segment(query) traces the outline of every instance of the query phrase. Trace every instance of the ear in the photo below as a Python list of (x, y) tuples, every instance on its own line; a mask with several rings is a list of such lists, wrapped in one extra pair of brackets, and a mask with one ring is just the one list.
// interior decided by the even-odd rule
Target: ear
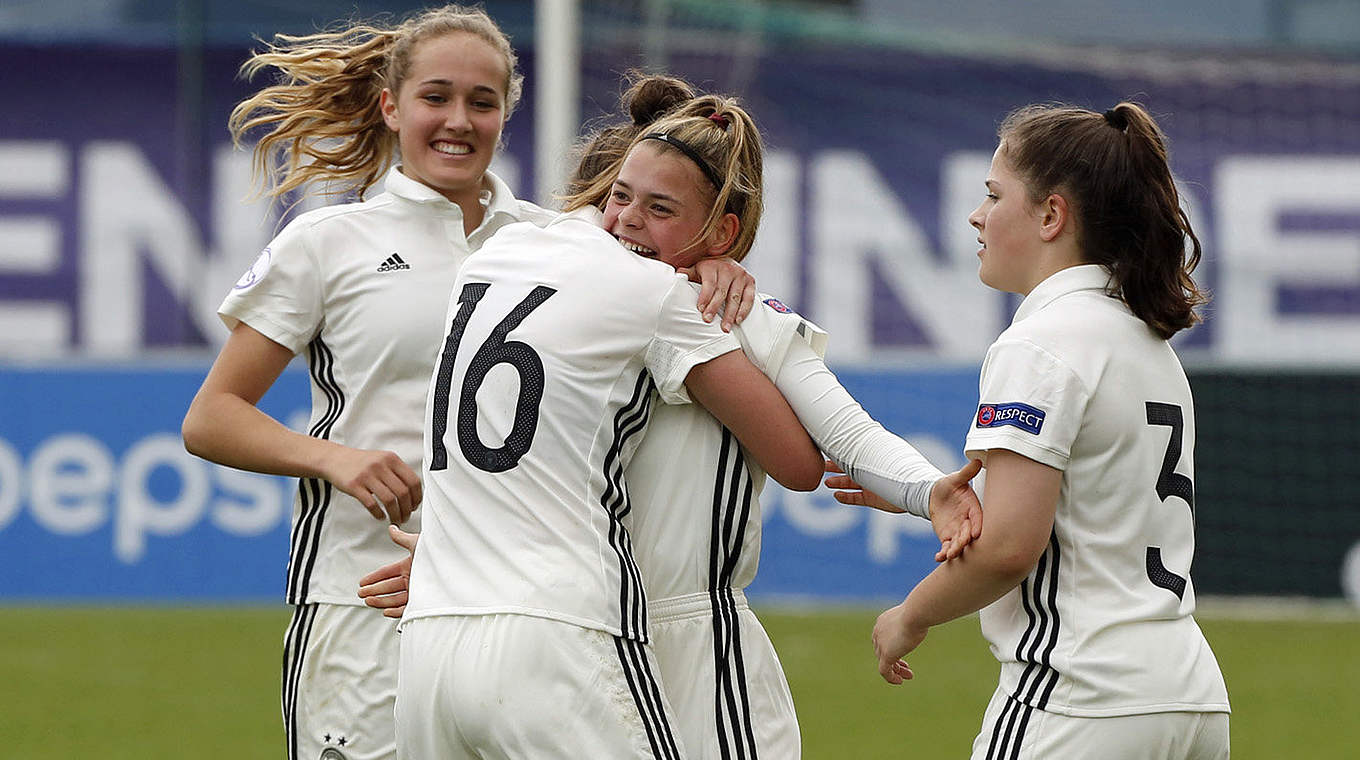
[(391, 131), (395, 132), (399, 132), (399, 120), (397, 114), (397, 109), (396, 96), (387, 88), (383, 88), (380, 95), (380, 111), (385, 122)]
[(1039, 213), (1040, 227), (1039, 232), (1041, 239), (1045, 242), (1054, 242), (1063, 232), (1071, 227), (1073, 221), (1068, 203), (1062, 195), (1053, 192), (1040, 204)]
[(740, 231), (740, 220), (735, 214), (728, 212), (721, 217), (715, 230), (709, 237), (703, 253), (705, 257), (721, 256), (726, 254), (733, 244)]

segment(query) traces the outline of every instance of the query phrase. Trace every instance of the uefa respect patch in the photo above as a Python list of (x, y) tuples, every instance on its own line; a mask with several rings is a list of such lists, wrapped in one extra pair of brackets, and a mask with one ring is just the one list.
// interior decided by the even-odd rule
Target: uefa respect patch
[(775, 298), (767, 298), (764, 302), (773, 309), (778, 312), (786, 314), (792, 313), (792, 310), (785, 306), (782, 302)]
[(1009, 425), (1034, 435), (1040, 434), (1045, 418), (1045, 412), (1027, 404), (1016, 402), (993, 404), (984, 403), (979, 406), (976, 418), (976, 428), (994, 428)]

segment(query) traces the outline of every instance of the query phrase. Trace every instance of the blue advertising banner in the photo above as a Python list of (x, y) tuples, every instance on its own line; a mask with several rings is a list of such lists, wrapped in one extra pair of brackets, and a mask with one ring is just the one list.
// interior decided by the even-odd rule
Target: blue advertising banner
[[(197, 459), (185, 451), (178, 432), (182, 415), (207, 369), (202, 365), (176, 367), (82, 366), (55, 368), (0, 367), (0, 575), (11, 580), (1, 598), (12, 601), (281, 601), (295, 480), (240, 472)], [(839, 505), (825, 488), (811, 494), (789, 493), (771, 484), (764, 502), (767, 517), (762, 566), (754, 592), (828, 599), (883, 598), (899, 594), (929, 570), (935, 544), (925, 521)], [(957, 465), (976, 390), (976, 373), (971, 370), (843, 374), (845, 385), (888, 427), (905, 436), (941, 465)], [(305, 427), (308, 402), (305, 372), (291, 366), (259, 406), (297, 429)]]
[[(295, 480), (236, 471), (194, 457), (186, 452), (178, 431), (182, 416), (207, 371), (205, 366), (77, 366), (62, 368), (0, 367), (0, 574), (11, 580), (4, 597), (32, 601), (109, 600), (281, 600)], [(309, 405), (305, 372), (291, 368), (259, 405), (266, 413), (304, 428)]]
[[(8, 578), (0, 602), (278, 602), (283, 596), (295, 480), (236, 471), (188, 455), (178, 434), (181, 418), (208, 367), (201, 362), (176, 365), (0, 365), (0, 577)], [(1360, 484), (1346, 463), (1332, 464), (1338, 443), (1335, 410), (1351, 408), (1357, 379), (1354, 374), (1191, 373), (1198, 419), (1195, 586), (1200, 593), (1331, 597), (1348, 596), (1360, 603)], [(770, 481), (762, 497), (764, 529), (760, 570), (750, 592), (759, 599), (884, 602), (901, 596), (934, 567), (935, 538), (925, 520), (840, 505), (824, 487), (809, 493), (788, 492)], [(904, 437), (944, 470), (961, 466), (963, 438), (977, 410), (977, 369), (955, 368), (838, 371), (842, 383), (886, 427)], [(309, 404), (306, 372), (295, 363), (259, 404), (266, 412), (297, 430), (306, 429)], [(1279, 506), (1287, 502), (1293, 530), (1281, 533)], [(1310, 488), (1297, 487), (1298, 473), (1307, 471)], [(1244, 417), (1262, 422), (1245, 430), (1236, 422)]]

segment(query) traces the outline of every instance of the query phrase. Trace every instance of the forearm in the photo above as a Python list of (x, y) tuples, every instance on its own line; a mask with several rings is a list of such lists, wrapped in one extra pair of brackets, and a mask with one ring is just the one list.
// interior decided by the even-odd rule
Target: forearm
[(1007, 450), (990, 450), (987, 456), (988, 474), (983, 502), (986, 506), (987, 527), (963, 554), (940, 565), (914, 588), (903, 603), (905, 618), (914, 626), (929, 627), (975, 612), (992, 603), (1020, 584), (1040, 561), (1053, 535), (1056, 510), (1062, 484), (1062, 472)]
[(906, 619), (913, 625), (925, 629), (977, 612), (1003, 596), (1020, 584), (1029, 573), (1028, 569), (1019, 570), (993, 561), (977, 543), (959, 557), (940, 564), (908, 594), (902, 605)]
[(299, 477), (323, 477), (322, 464), (329, 449), (334, 448), (337, 444), (293, 431), (243, 399), (226, 392), (196, 396), (183, 422), (182, 432), (186, 448), (190, 453), (216, 463), (239, 469), (263, 473)]
[(807, 344), (794, 341), (776, 378), (776, 384), (818, 446), (845, 469), (856, 482), (893, 504), (919, 516), (927, 517), (930, 488), (943, 473), (903, 439), (891, 433), (869, 415), (841, 384), (821, 359)]

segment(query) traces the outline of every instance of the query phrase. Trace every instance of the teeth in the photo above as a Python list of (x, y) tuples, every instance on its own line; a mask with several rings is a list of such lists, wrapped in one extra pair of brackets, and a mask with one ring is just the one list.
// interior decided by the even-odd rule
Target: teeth
[(472, 152), (471, 147), (465, 144), (435, 143), (432, 147), (438, 152), (453, 155), (464, 155)]
[(620, 239), (620, 243), (628, 250), (636, 254), (651, 257), (656, 255), (655, 251), (640, 245), (631, 241)]

